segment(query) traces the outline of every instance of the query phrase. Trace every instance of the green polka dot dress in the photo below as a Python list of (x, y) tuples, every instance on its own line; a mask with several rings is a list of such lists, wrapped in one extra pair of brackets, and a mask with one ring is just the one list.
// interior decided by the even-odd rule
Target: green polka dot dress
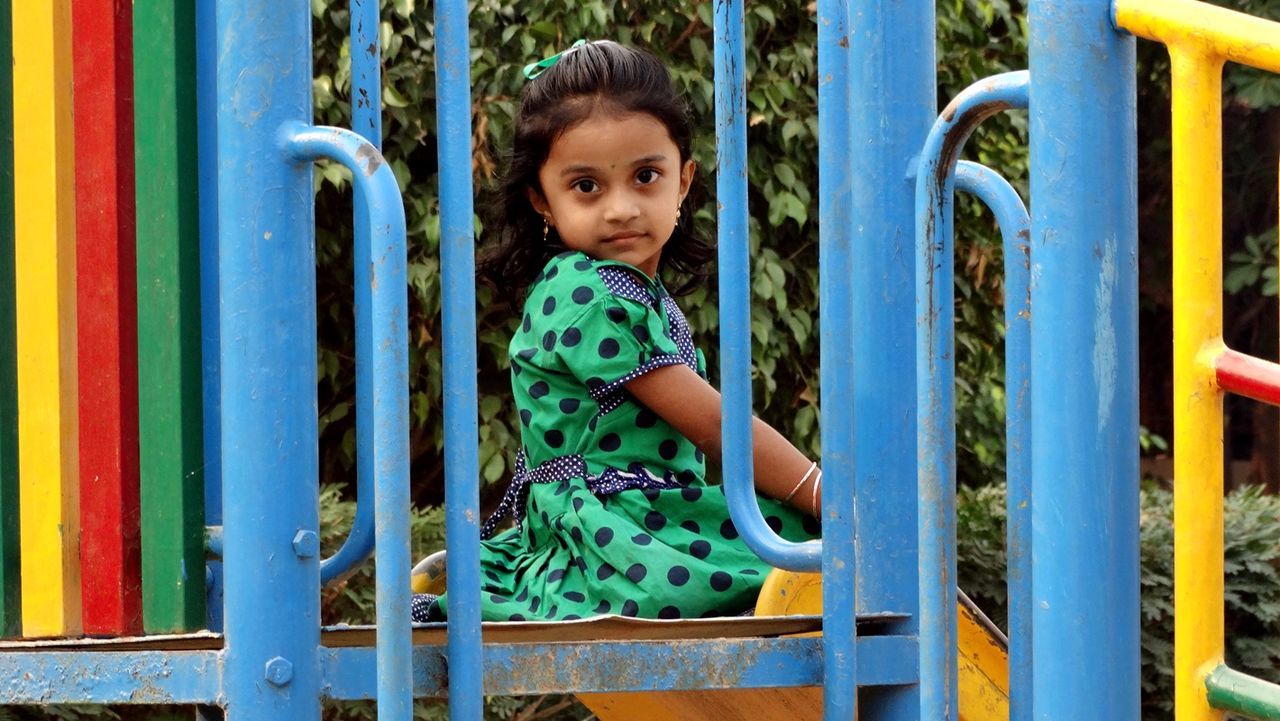
[[(485, 526), (481, 555), (483, 620), (567, 620), (605, 614), (655, 618), (692, 618), (739, 614), (752, 607), (769, 567), (746, 547), (730, 519), (722, 489), (704, 483), (704, 455), (687, 439), (627, 393), (623, 384), (663, 365), (686, 364), (705, 378), (705, 358), (693, 345), (687, 321), (661, 284), (626, 263), (594, 260), (576, 251), (553, 258), (530, 287), (520, 327), (510, 343), (513, 389), (523, 438), (514, 478), (499, 509)], [(769, 526), (789, 540), (805, 540), (818, 535), (818, 521), (771, 499), (759, 500)], [(512, 516), (517, 526), (490, 536), (498, 522)], [(447, 613), (447, 594), (439, 599), (437, 613)]]

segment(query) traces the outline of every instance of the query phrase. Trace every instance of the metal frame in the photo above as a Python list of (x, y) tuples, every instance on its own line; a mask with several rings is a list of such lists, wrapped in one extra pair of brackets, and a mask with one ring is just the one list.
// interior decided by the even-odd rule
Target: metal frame
[(1029, 7), (1031, 207), (1031, 471), (1034, 498), (1031, 508), (1033, 573), (1032, 642), (1033, 658), (1050, 660), (1032, 665), (1034, 717), (1048, 721), (1085, 718), (1124, 721), (1140, 717), (1137, 398), (1137, 290), (1135, 40), (1112, 28), (1108, 0), (1033, 0)]
[(1168, 46), (1171, 62), (1174, 205), (1173, 240), (1175, 445), (1174, 498), (1175, 710), (1177, 721), (1219, 721), (1225, 709), (1255, 718), (1280, 719), (1280, 687), (1229, 669), (1224, 665), (1223, 546), (1223, 398), (1228, 391), (1274, 404), (1280, 401), (1280, 366), (1227, 349), (1222, 338), (1222, 180), (1221, 79), (1224, 62), (1230, 61), (1280, 73), (1280, 24), (1190, 0), (1153, 3), (1140, 0), (1115, 0), (1114, 17), (1117, 26)]
[[(1018, 194), (993, 170), (973, 163), (959, 164), (959, 156), (970, 134), (982, 121), (1006, 109), (1028, 107), (1029, 74), (1023, 70), (986, 78), (970, 86), (949, 103), (928, 134), (916, 171), (916, 380), (919, 462), (920, 636), (921, 718), (954, 719), (959, 712), (957, 651), (955, 489), (956, 485), (953, 203), (956, 184), (976, 192), (996, 214), (1003, 233), (1006, 276), (1006, 322), (1011, 331), (1006, 339), (1007, 386), (1016, 389), (1007, 405), (1008, 453), (1008, 508), (1012, 518), (1016, 512), (1015, 499), (1030, 498), (1030, 477), (1025, 471), (1029, 456), (1025, 447), (1029, 411), (1020, 391), (1029, 381), (1029, 279), (1025, 268), (1030, 221)], [(1011, 674), (1011, 719), (1030, 719), (1028, 632), (1026, 610), (1030, 595), (1029, 563), (1025, 553), (1009, 553), (1011, 567), (1021, 573), (1009, 573), (1010, 623), (1019, 643), (1011, 649), (1010, 665), (1022, 672)], [(1025, 549), (1029, 541), (1026, 524), (1009, 524), (1010, 547)]]
[[(994, 107), (984, 88), (957, 100), (930, 134), (935, 119), (934, 14), (932, 1), (821, 0), (818, 5), (824, 508), (824, 542), (790, 547), (771, 535), (751, 501), (750, 453), (725, 471), (734, 521), (753, 548), (777, 565), (825, 572), (823, 637), (482, 644), (479, 612), (479, 522), (467, 4), (442, 0), (435, 7), (440, 137), (448, 560), (451, 591), (447, 645), (411, 647), (408, 606), (408, 429), (404, 217), (396, 181), (380, 154), (377, 3), (354, 3), (356, 132), (310, 126), (310, 16), (304, 0), (199, 0), (201, 113), (203, 270), (206, 371), (210, 546), (223, 557), (209, 575), (224, 593), (221, 650), (0, 650), (0, 701), (200, 702), (223, 706), (234, 719), (318, 719), (321, 698), (377, 698), (384, 719), (408, 720), (413, 695), (449, 694), (451, 719), (479, 721), (485, 694), (825, 685), (824, 719), (879, 721), (952, 718), (955, 713), (953, 469), (949, 383), (951, 182), (976, 193), (996, 210), (1005, 238), (1007, 285), (1028, 302), (1009, 306), (1009, 386), (1020, 390), (1009, 409), (1011, 582), (1014, 719), (1137, 718), (1136, 256), (1133, 40), (1113, 28), (1107, 0), (1032, 0), (1030, 11), (1033, 216), (1029, 225), (1015, 193), (988, 169), (957, 162), (961, 133)], [(311, 161), (323, 155), (347, 163), (356, 181), (359, 512), (347, 545), (325, 564), (317, 556), (314, 268)], [(750, 413), (745, 105), (741, 0), (716, 5), (726, 444), (748, 446)], [(320, 585), (377, 548), (377, 647), (325, 648), (318, 623)], [(1026, 104), (1027, 74), (986, 81), (1010, 106)], [(932, 205), (922, 224), (920, 267), (913, 257), (917, 188)], [(856, 613), (901, 614), (873, 635), (856, 630)], [(1213, 379), (1253, 376), (1226, 356)], [(1166, 0), (1170, 8), (1200, 7), (1189, 0)]]

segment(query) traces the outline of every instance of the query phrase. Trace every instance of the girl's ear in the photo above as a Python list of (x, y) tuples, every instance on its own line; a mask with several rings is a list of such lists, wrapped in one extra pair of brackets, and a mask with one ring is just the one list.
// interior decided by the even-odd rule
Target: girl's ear
[(685, 162), (681, 169), (679, 191), (680, 203), (682, 204), (689, 190), (697, 168), (696, 162), (691, 159)]
[(554, 222), (550, 212), (549, 206), (544, 197), (541, 193), (532, 187), (526, 187), (526, 194), (529, 201), (536, 212), (541, 215), (550, 223)]

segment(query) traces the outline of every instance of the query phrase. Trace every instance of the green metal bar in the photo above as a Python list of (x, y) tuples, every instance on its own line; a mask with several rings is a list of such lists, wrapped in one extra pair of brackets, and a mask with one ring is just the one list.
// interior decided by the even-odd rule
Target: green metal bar
[(15, 272), (14, 263), (15, 238), (14, 234), (12, 45), (11, 40), (11, 0), (0, 0), (0, 637), (15, 636), (20, 634), (19, 512), (18, 499), (17, 420)]
[(138, 296), (139, 429), (143, 604), (143, 624), (148, 634), (202, 628), (205, 622), (203, 486), (197, 153), (195, 26), (194, 3), (168, 0), (137, 0), (134, 4), (135, 118)]
[(1209, 703), (1213, 708), (1225, 711), (1258, 721), (1280, 721), (1280, 686), (1234, 670), (1224, 665), (1219, 665), (1206, 679)]

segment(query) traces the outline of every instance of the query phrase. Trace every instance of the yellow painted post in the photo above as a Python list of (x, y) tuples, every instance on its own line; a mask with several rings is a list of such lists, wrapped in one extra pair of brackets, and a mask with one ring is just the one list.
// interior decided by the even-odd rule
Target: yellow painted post
[(1230, 61), (1278, 73), (1280, 68), (1280, 24), (1193, 0), (1114, 0), (1116, 24), (1134, 34), (1166, 44), (1170, 51), (1172, 80), (1174, 216), (1174, 304), (1175, 496), (1174, 500), (1175, 714), (1177, 721), (1220, 721), (1224, 714), (1210, 706), (1205, 680), (1224, 660), (1223, 401), (1214, 366), (1226, 348), (1222, 339), (1222, 256), (1221, 78), (1224, 62)]
[(1178, 721), (1220, 721), (1222, 713), (1209, 707), (1204, 680), (1223, 659), (1223, 403), (1212, 361), (1222, 351), (1222, 249), (1221, 88), (1222, 60), (1197, 49), (1170, 45), (1172, 75), (1174, 212), (1173, 237), (1175, 453), (1174, 496), (1175, 715)]
[(22, 629), (25, 636), (71, 635), (80, 630), (79, 571), (76, 551), (78, 542), (77, 441), (75, 322), (74, 170), (70, 0), (12, 3), (13, 43), (16, 310), (22, 595)]

